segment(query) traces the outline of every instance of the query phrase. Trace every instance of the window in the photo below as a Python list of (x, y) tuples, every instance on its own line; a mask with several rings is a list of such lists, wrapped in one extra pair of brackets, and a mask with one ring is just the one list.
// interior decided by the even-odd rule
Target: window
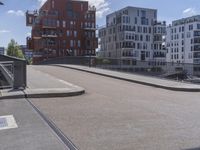
[(147, 18), (143, 18), (142, 16), (141, 20), (141, 24), (144, 25), (148, 25), (149, 24), (149, 20)]
[(72, 40), (70, 40), (70, 47), (73, 47), (74, 45), (74, 41)]
[(200, 29), (200, 24), (197, 24), (197, 29)]
[(195, 31), (194, 34), (194, 36), (200, 36), (200, 31)]
[(29, 17), (29, 24), (32, 24), (32, 17)]
[(66, 40), (63, 40), (63, 47), (66, 47)]
[(78, 41), (78, 47), (80, 48), (81, 47), (81, 43), (79, 39)]
[(184, 25), (182, 28), (182, 32), (184, 32)]
[(135, 24), (137, 24), (137, 17), (135, 17)]
[(139, 10), (137, 10), (137, 16), (139, 16)]
[(157, 18), (157, 11), (154, 11), (154, 18)]
[(77, 37), (77, 31), (74, 31), (74, 37)]
[(182, 40), (182, 45), (184, 45), (184, 40)]
[(182, 33), (182, 40), (184, 37), (184, 33)]
[(81, 4), (81, 11), (83, 11), (83, 4)]
[(190, 32), (187, 33), (187, 38), (190, 38), (191, 36)]
[(60, 25), (60, 21), (58, 19), (57, 21), (57, 27), (61, 26)]
[(140, 16), (145, 17), (146, 17), (146, 11), (142, 10), (141, 9), (141, 13), (142, 15)]
[(66, 26), (66, 21), (63, 21), (63, 28), (67, 27)]
[(179, 32), (181, 32), (181, 27), (179, 27)]
[(67, 31), (67, 37), (71, 36), (70, 35), (70, 31), (68, 29)]
[(151, 27), (149, 27), (149, 33), (151, 33)]
[(143, 41), (143, 35), (140, 35), (140, 41)]
[(52, 2), (52, 8), (56, 7), (55, 6), (55, 4), (54, 0)]
[(189, 25), (189, 29), (190, 31), (193, 30), (193, 25)]

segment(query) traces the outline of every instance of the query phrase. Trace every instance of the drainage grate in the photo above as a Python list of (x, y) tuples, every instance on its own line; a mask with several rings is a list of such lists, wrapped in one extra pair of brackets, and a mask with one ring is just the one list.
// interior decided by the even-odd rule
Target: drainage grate
[(0, 118), (0, 128), (8, 127), (8, 124), (6, 118)]
[(0, 130), (10, 129), (14, 128), (18, 128), (18, 127), (14, 118), (13, 115), (8, 115), (10, 116), (0, 116)]

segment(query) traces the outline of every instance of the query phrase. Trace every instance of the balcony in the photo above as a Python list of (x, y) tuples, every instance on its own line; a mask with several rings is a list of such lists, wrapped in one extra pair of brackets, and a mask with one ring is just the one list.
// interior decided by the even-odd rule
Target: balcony
[(200, 31), (194, 31), (194, 37), (200, 37)]
[(52, 34), (47, 33), (43, 33), (42, 36), (44, 38), (57, 38), (58, 37), (56, 33)]
[(88, 11), (96, 11), (96, 7), (94, 6), (89, 6), (88, 9)]
[(199, 45), (200, 43), (200, 37), (195, 37), (193, 40), (193, 44), (195, 45)]
[(26, 26), (31, 26), (35, 25), (35, 20), (38, 16), (38, 12), (36, 11), (34, 11), (30, 12), (32, 11), (27, 11), (26, 14)]
[(56, 26), (55, 26), (51, 25), (53, 26), (49, 25), (44, 25), (43, 23), (42, 28), (45, 29), (56, 29)]
[(121, 49), (134, 49), (136, 47), (134, 46), (129, 45), (125, 45), (121, 47), (123, 48)]
[(97, 27), (89, 27), (87, 26), (82, 28), (85, 30), (96, 31), (97, 29)]
[(33, 57), (35, 58), (39, 57), (43, 57), (44, 56), (44, 52), (40, 52), (36, 51), (34, 52), (33, 53)]
[(200, 58), (200, 52), (194, 52), (194, 58)]
[(158, 54), (157, 56), (155, 53), (153, 57), (156, 58), (165, 58), (167, 56), (164, 54)]

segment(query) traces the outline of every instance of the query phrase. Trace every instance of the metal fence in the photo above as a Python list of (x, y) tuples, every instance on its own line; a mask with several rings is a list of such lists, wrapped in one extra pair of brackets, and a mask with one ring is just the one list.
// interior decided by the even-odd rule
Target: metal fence
[(196, 64), (178, 63), (168, 62), (158, 61), (152, 60), (154, 61), (140, 61), (133, 59), (121, 59), (101, 58), (95, 58), (94, 62), (95, 66), (99, 68), (115, 70), (122, 71), (138, 73), (142, 73), (143, 74), (156, 76), (173, 78), (179, 76), (177, 77), (182, 76), (182, 78), (185, 78), (195, 76), (200, 76), (200, 65)]
[(156, 60), (150, 61), (140, 61), (133, 59), (129, 59), (125, 58), (117, 59), (108, 58), (94, 57), (93, 56), (89, 57), (85, 56), (86, 57), (66, 57), (50, 59), (39, 64), (71, 64), (87, 66), (113, 70), (127, 72), (131, 73), (135, 73), (160, 77), (167, 78), (178, 78), (180, 79), (193, 78), (193, 76), (200, 76), (200, 65), (196, 64), (176, 63), (169, 62), (155, 61)]

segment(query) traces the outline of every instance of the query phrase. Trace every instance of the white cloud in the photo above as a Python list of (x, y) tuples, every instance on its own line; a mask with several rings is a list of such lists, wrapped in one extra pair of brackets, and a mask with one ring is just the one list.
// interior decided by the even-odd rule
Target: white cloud
[(41, 7), (47, 0), (38, 0), (38, 1)]
[(87, 0), (89, 1), (89, 5), (95, 6), (97, 10), (96, 14), (98, 18), (104, 17), (102, 16), (105, 15), (108, 11), (109, 13), (110, 9), (109, 4), (107, 0)]
[(30, 36), (31, 36), (31, 33), (29, 32), (25, 35)]
[[(96, 14), (98, 18), (104, 17), (102, 16), (104, 15), (108, 12), (110, 11), (110, 6), (109, 8), (110, 3), (109, 5), (108, 0), (88, 0), (89, 4), (89, 5), (94, 6), (95, 6), (97, 10)], [(38, 0), (38, 1), (41, 7), (47, 0)]]
[(182, 13), (184, 17), (189, 17), (197, 14), (197, 12), (195, 8), (189, 8), (185, 9)]
[(9, 33), (11, 31), (7, 30), (0, 30), (0, 34), (3, 33)]
[(18, 11), (12, 10), (7, 11), (8, 14), (19, 16), (24, 16), (26, 14), (21, 10), (16, 10)]

